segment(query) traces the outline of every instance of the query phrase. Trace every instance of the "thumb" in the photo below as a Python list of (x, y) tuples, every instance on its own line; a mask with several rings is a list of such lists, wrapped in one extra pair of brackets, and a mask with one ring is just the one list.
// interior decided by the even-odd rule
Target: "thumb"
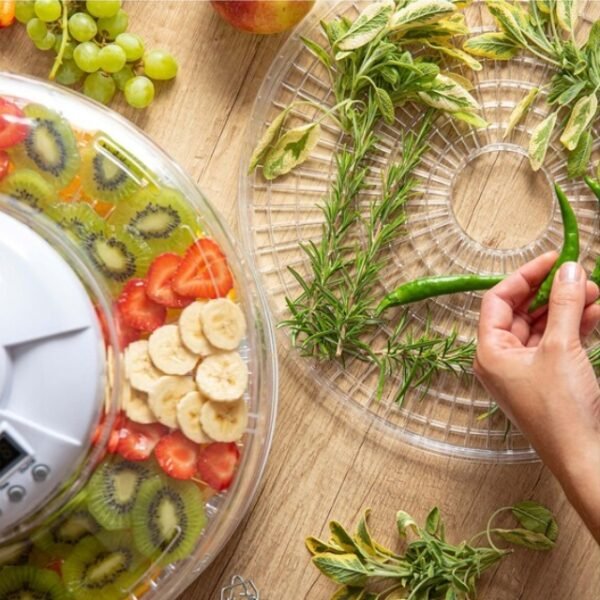
[(566, 262), (561, 266), (556, 274), (551, 291), (548, 309), (548, 317), (544, 337), (563, 343), (580, 340), (580, 329), (586, 298), (586, 279), (584, 269), (577, 262)]

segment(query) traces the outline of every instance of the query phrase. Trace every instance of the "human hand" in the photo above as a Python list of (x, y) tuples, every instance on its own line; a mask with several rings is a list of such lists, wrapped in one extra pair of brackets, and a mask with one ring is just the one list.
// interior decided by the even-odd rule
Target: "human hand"
[(540, 457), (558, 478), (570, 499), (600, 541), (600, 389), (593, 369), (580, 339), (593, 330), (600, 319), (600, 305), (594, 304), (599, 295), (598, 287), (586, 279), (583, 269), (575, 263), (567, 263), (560, 268), (555, 278), (547, 311), (544, 307), (530, 315), (527, 309), (537, 290), (556, 260), (557, 254), (551, 251), (528, 263), (485, 294), (482, 303), (478, 335), (478, 346), (474, 367), (476, 375), (508, 416), (530, 441)]

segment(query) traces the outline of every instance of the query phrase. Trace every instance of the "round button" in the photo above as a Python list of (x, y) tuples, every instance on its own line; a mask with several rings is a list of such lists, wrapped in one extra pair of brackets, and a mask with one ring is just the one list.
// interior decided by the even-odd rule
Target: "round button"
[(38, 482), (42, 482), (46, 480), (48, 476), (49, 472), (49, 467), (42, 464), (38, 464), (33, 467), (32, 472), (32, 477), (34, 481)]
[(18, 502), (22, 500), (26, 493), (25, 489), (21, 486), (14, 486), (8, 489), (8, 497), (11, 502)]

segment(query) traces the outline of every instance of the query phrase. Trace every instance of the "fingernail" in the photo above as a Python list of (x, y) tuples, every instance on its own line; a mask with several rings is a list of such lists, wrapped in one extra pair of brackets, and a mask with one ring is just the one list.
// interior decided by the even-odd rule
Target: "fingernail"
[(559, 280), (562, 282), (571, 283), (578, 282), (581, 278), (583, 271), (579, 264), (576, 262), (567, 262), (562, 265), (559, 270)]

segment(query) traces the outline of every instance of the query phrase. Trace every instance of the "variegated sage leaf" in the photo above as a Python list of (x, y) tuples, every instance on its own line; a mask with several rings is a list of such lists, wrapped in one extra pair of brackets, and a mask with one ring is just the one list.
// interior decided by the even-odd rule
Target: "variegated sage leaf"
[(395, 116), (394, 106), (390, 96), (386, 90), (382, 88), (376, 87), (374, 91), (377, 105), (382, 115), (387, 123), (393, 124)]
[(579, 99), (573, 107), (569, 119), (561, 136), (560, 141), (568, 150), (573, 150), (577, 145), (580, 137), (582, 133), (592, 121), (596, 114), (598, 106), (598, 102), (595, 92)]
[(536, 0), (537, 8), (538, 6), (539, 11), (545, 14), (550, 14), (553, 8), (552, 3), (553, 5), (553, 0)]
[(551, 550), (554, 546), (554, 542), (543, 534), (525, 529), (516, 528), (511, 530), (495, 529), (494, 533), (510, 543), (530, 549), (535, 550)]
[(263, 170), (263, 174), (266, 179), (271, 180), (289, 172), (307, 159), (310, 153), (318, 143), (321, 129), (319, 124), (308, 124), (290, 130), (280, 137), (278, 141), (267, 154), (264, 160)]
[(455, 81), (462, 87), (468, 91), (474, 90), (474, 85), (472, 81), (466, 77), (454, 72), (446, 72), (446, 76)]
[(552, 541), (556, 541), (558, 534), (558, 525), (551, 511), (544, 506), (534, 501), (527, 500), (514, 504), (511, 512), (521, 525), (526, 529), (543, 534)]
[(459, 120), (467, 123), (478, 129), (488, 128), (489, 124), (485, 119), (474, 113), (457, 111), (452, 113), (452, 117)]
[(464, 50), (475, 56), (497, 60), (508, 60), (514, 57), (518, 53), (520, 49), (510, 37), (503, 33), (497, 32), (490, 32), (469, 39), (463, 46)]
[(352, 537), (338, 521), (331, 521), (329, 524), (331, 535), (331, 542), (347, 552), (362, 554), (362, 550), (356, 543)]
[(396, 517), (396, 523), (398, 532), (401, 537), (406, 537), (409, 529), (410, 529), (416, 534), (418, 534), (419, 530), (418, 524), (416, 522), (409, 514), (404, 511), (398, 511)]
[(434, 80), (431, 89), (427, 91), (423, 91), (418, 93), (421, 100), (430, 106), (448, 112), (473, 112), (479, 110), (479, 105), (470, 93), (459, 85), (457, 82), (444, 75), (440, 74)]
[(434, 44), (430, 43), (429, 46), (439, 52), (457, 60), (465, 64), (474, 71), (480, 71), (482, 67), (481, 63), (475, 59), (470, 54), (452, 46)]
[(301, 40), (309, 51), (327, 68), (331, 68), (332, 64), (331, 58), (328, 52), (321, 46), (317, 43), (307, 38), (301, 36)]
[(526, 114), (536, 98), (540, 90), (538, 87), (531, 89), (525, 97), (521, 99), (519, 103), (515, 107), (510, 115), (508, 124), (503, 136), (503, 138), (508, 137), (513, 130)]
[(364, 586), (368, 579), (368, 572), (365, 566), (361, 560), (353, 554), (342, 554), (324, 553), (313, 557), (312, 561), (315, 566), (326, 576), (337, 583), (350, 586)]
[(369, 4), (361, 13), (353, 23), (349, 29), (336, 43), (336, 49), (343, 51), (355, 50), (369, 43), (386, 28), (395, 5), (392, 0), (385, 0), (382, 2), (374, 2)]
[(577, 146), (569, 154), (567, 164), (567, 170), (569, 178), (575, 178), (583, 176), (586, 172), (589, 164), (592, 152), (593, 139), (591, 133), (586, 130), (580, 136)]
[(556, 0), (555, 7), (555, 12), (557, 21), (564, 30), (568, 32), (573, 32), (576, 26), (578, 14), (578, 4), (577, 0)]
[(354, 537), (355, 543), (360, 546), (363, 551), (372, 556), (377, 556), (377, 549), (368, 527), (368, 519), (371, 511), (367, 509), (360, 520)]
[(342, 554), (346, 553), (346, 551), (338, 547), (312, 536), (310, 536), (305, 539), (305, 545), (310, 554), (314, 556), (315, 555), (325, 553), (337, 553)]
[(343, 587), (338, 589), (329, 600), (364, 600), (367, 593), (367, 591), (362, 587), (343, 586)]
[(544, 161), (551, 138), (557, 119), (557, 113), (554, 112), (536, 126), (531, 135), (528, 151), (531, 166), (534, 171), (539, 170)]
[(425, 527), (426, 531), (432, 535), (436, 535), (440, 527), (441, 523), (441, 516), (440, 511), (438, 507), (434, 507), (426, 517)]
[(447, 0), (416, 0), (411, 2), (394, 13), (391, 19), (390, 28), (394, 31), (404, 31), (431, 24), (441, 20), (456, 11), (455, 5), (451, 2)]
[(564, 106), (570, 104), (581, 92), (586, 86), (586, 81), (580, 81), (570, 86), (563, 92), (559, 95), (556, 101), (560, 106)]
[(591, 29), (586, 43), (586, 47), (595, 50), (596, 52), (600, 51), (600, 19), (593, 24)]
[(263, 160), (269, 150), (270, 146), (274, 143), (279, 136), (282, 127), (289, 112), (291, 107), (288, 107), (280, 113), (279, 113), (266, 130), (255, 148), (250, 160), (248, 171), (248, 173), (252, 173), (256, 168), (259, 163)]
[(490, 0), (486, 2), (487, 8), (494, 18), (501, 30), (512, 39), (524, 45), (526, 40), (522, 32), (522, 20), (515, 13), (515, 7), (504, 0)]

